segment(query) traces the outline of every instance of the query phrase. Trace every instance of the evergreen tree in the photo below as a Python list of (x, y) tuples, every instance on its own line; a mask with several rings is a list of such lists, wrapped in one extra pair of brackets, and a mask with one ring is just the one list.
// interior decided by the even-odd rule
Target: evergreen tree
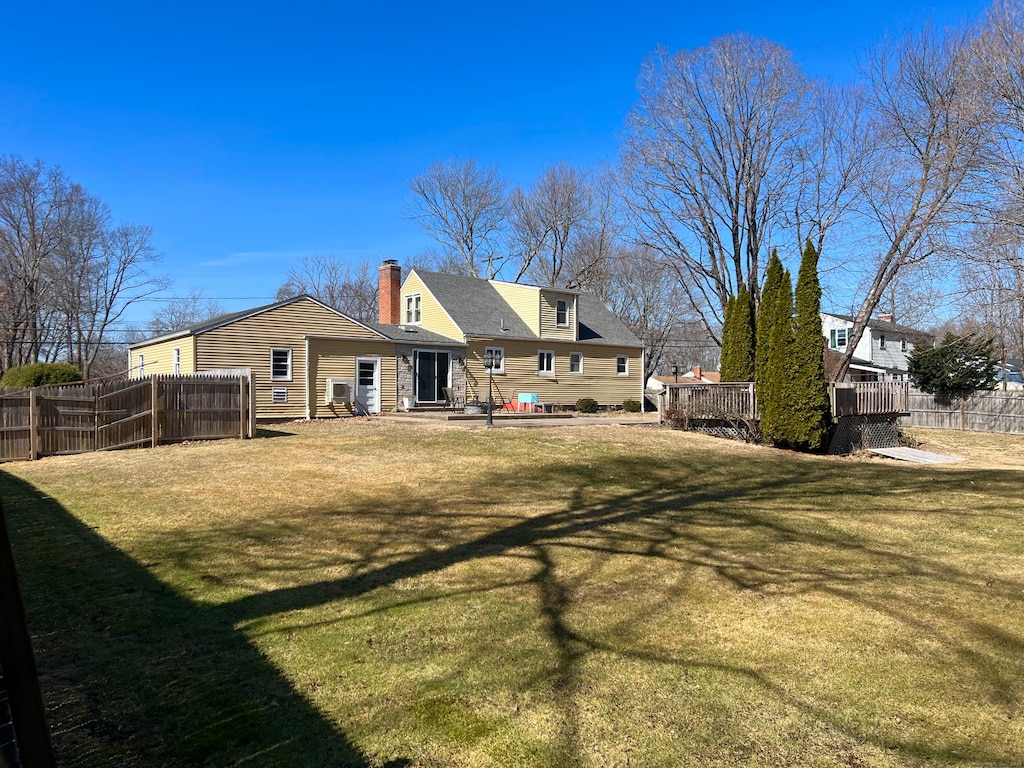
[(820, 310), (821, 289), (817, 272), (818, 254), (809, 239), (805, 247), (798, 276), (795, 294), (795, 314), (793, 343), (790, 352), (789, 415), (789, 432), (786, 442), (792, 447), (808, 451), (820, 451), (824, 446), (830, 426), (830, 406), (824, 366)]
[(745, 285), (741, 285), (737, 295), (729, 297), (726, 307), (726, 314), (723, 326), (722, 352), (720, 370), (721, 382), (745, 382), (754, 380), (754, 323), (750, 297)]
[(787, 269), (783, 274), (771, 308), (771, 316), (765, 315), (760, 322), (768, 321), (768, 347), (764, 361), (763, 375), (767, 385), (767, 392), (758, 392), (761, 417), (761, 432), (768, 441), (779, 446), (788, 446), (791, 432), (789, 414), (789, 395), (791, 388), (790, 355), (793, 344), (793, 295), (791, 275)]
[(777, 300), (784, 274), (783, 266), (775, 249), (773, 249), (769, 260), (764, 284), (761, 291), (761, 300), (758, 310), (756, 328), (756, 355), (755, 378), (757, 389), (757, 397), (760, 403), (771, 398), (771, 387), (768, 373), (768, 359), (770, 355), (770, 342)]
[(916, 387), (945, 400), (966, 398), (978, 391), (993, 389), (997, 378), (997, 363), (994, 357), (992, 340), (969, 335), (959, 337), (948, 333), (940, 345), (933, 348), (921, 346), (914, 349), (908, 361), (909, 376)]
[(735, 296), (730, 295), (726, 301), (722, 332), (722, 341), (719, 370), (721, 382), (734, 381), (731, 377), (736, 367), (734, 360), (735, 316), (735, 310), (736, 300)]

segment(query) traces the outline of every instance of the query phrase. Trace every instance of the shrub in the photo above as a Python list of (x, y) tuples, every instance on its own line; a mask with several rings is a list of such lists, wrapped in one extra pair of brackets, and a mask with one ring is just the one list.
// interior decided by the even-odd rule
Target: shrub
[(77, 382), (82, 380), (82, 374), (77, 367), (69, 363), (35, 363), (11, 368), (0, 379), (0, 387), (9, 388), (27, 388), (45, 385)]
[(623, 402), (622, 407), (624, 411), (631, 413), (637, 413), (641, 411), (641, 403), (637, 400), (628, 399)]
[(577, 401), (576, 406), (577, 411), (584, 413), (596, 413), (599, 407), (597, 401), (591, 398), (582, 398)]

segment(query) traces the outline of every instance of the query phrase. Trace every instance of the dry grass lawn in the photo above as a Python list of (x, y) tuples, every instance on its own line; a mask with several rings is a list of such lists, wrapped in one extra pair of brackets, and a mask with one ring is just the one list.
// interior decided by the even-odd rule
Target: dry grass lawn
[(0, 485), (15, 546), (61, 765), (654, 766), (896, 766), (1015, 763), (1024, 759), (1024, 487), (1024, 438), (919, 430), (923, 448), (966, 457), (959, 465), (919, 466), (872, 458), (810, 457), (649, 427), (591, 426), (489, 430), (353, 421), (283, 426), (276, 437), (49, 459), (5, 466)]

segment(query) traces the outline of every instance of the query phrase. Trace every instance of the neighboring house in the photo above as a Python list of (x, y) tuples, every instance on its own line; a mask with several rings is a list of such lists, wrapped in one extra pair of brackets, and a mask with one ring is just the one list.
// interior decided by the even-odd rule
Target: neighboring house
[(674, 383), (685, 384), (695, 384), (699, 383), (716, 384), (720, 383), (720, 373), (716, 371), (704, 371), (700, 366), (696, 366), (690, 371), (677, 375), (656, 375), (648, 378), (646, 390), (650, 392), (660, 392), (664, 390), (665, 385)]
[[(868, 322), (865, 331), (855, 349), (847, 377), (851, 381), (901, 381), (907, 378), (909, 358), (915, 347), (923, 344), (930, 346), (934, 344), (934, 338), (931, 334), (892, 322), (890, 318), (884, 315)], [(822, 313), (822, 330), (828, 349), (837, 356), (845, 353), (852, 336), (854, 321), (853, 316)]]
[(620, 405), (624, 400), (643, 398), (643, 350), (641, 342), (597, 299), (579, 292), (413, 270), (402, 285), (400, 267), (390, 260), (380, 267), (380, 323), (361, 323), (305, 295), (218, 318), (129, 346), (129, 364), (134, 376), (243, 368), (252, 369), (257, 418), (313, 418), (351, 413), (353, 406), (328, 400), (328, 379), (349, 381), (355, 398), (354, 411), (374, 413), (401, 405), (436, 406), (445, 403), (444, 388), (452, 388), (458, 400), (487, 398), (488, 382), (483, 355), (492, 350), (500, 364), (494, 371), (495, 395), (513, 401), (519, 393), (534, 393), (541, 402), (573, 406), (579, 398), (590, 397), (602, 405)]

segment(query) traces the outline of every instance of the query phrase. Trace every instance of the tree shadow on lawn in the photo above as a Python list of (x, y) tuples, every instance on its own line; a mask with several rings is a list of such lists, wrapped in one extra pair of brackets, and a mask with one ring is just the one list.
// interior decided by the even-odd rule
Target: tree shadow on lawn
[[(228, 621), (165, 588), (146, 568), (116, 549), (54, 501), (24, 481), (0, 471), (0, 490), (8, 516), (57, 762), (61, 766), (175, 766), (179, 765), (328, 766), (366, 766), (370, 763), (334, 726), (328, 723)], [(398, 759), (386, 764), (397, 768), (411, 763)]]
[[(360, 558), (348, 562), (350, 576), (254, 593), (209, 609), (226, 624), (238, 624), (270, 615), (344, 601), (476, 560), (499, 557), (531, 560), (534, 570), (527, 583), (534, 589), (557, 663), (543, 673), (563, 704), (560, 739), (554, 751), (567, 766), (588, 761), (576, 707), (582, 667), (593, 653), (687, 668), (715, 670), (737, 679), (856, 743), (868, 743), (910, 759), (927, 761), (1006, 760), (951, 733), (947, 739), (884, 728), (871, 733), (869, 721), (849, 721), (828, 697), (812, 696), (756, 667), (722, 663), (674, 652), (609, 641), (577, 625), (586, 608), (577, 598), (575, 577), (561, 571), (565, 551), (587, 552), (598, 563), (623, 556), (656, 560), (680, 572), (710, 571), (734, 590), (769, 595), (827, 595), (874, 615), (885, 616), (922, 640), (959, 659), (958, 673), (967, 672), (1009, 718), (1019, 716), (1020, 702), (1016, 695), (1024, 646), (1019, 636), (972, 618), (969, 604), (1019, 600), (1021, 584), (1011, 579), (983, 578), (931, 556), (906, 553), (896, 531), (869, 538), (842, 525), (844, 518), (868, 519), (897, 515), (899, 509), (875, 507), (880, 487), (904, 494), (910, 502), (960, 492), (976, 480), (992, 493), (990, 507), (976, 510), (938, 506), (925, 512), (947, 518), (1012, 518), (999, 500), (1012, 500), (1019, 489), (1019, 472), (922, 472), (918, 469), (843, 466), (841, 499), (850, 508), (834, 510), (838, 525), (788, 514), (789, 510), (830, 511), (822, 506), (823, 474), (833, 468), (819, 464), (741, 466), (719, 477), (680, 472), (674, 464), (653, 462), (630, 482), (632, 490), (603, 493), (604, 479), (624, 474), (621, 460), (574, 469), (562, 464), (532, 467), (528, 477), (516, 480), (516, 493), (536, 491), (538, 504), (548, 501), (553, 482), (569, 488), (569, 503), (554, 511), (497, 522), (485, 513), (452, 511), (433, 499), (413, 498), (399, 510), (383, 510), (366, 500), (322, 513), (372, 521), (381, 538), (367, 544)], [(927, 599), (907, 600), (905, 589), (954, 589), (966, 600), (953, 606)], [(475, 489), (501, 489), (509, 478), (483, 475), (466, 480)], [(451, 588), (408, 600), (443, 600), (466, 590)], [(282, 528), (268, 522), (267, 539), (280, 539)], [(625, 614), (619, 622), (625, 626), (644, 617)], [(402, 521), (424, 521), (411, 533)], [(213, 538), (226, 542), (233, 539), (220, 530)], [(665, 606), (680, 596), (665, 594)], [(297, 557), (295, 571), (308, 567)], [(414, 554), (395, 556), (396, 548)]]
[[(532, 591), (554, 661), (534, 671), (562, 708), (551, 764), (573, 765), (591, 761), (579, 709), (588, 661), (598, 655), (721, 674), (857, 744), (873, 744), (911, 761), (1005, 760), (954, 736), (943, 743), (893, 731), (865, 733), (870, 724), (845, 717), (826, 693), (815, 696), (758, 666), (708, 658), (707, 654), (646, 643), (586, 627), (585, 581), (601, 578), (604, 565), (631, 557), (680, 578), (713, 574), (720, 585), (743, 595), (828, 595), (893, 622), (955, 656), (999, 709), (1015, 717), (1021, 704), (1014, 693), (1024, 647), (1017, 635), (972, 616), (969, 604), (1019, 600), (1021, 584), (1011, 579), (981, 577), (927, 555), (907, 554), (896, 530), (870, 537), (843, 525), (844, 520), (894, 516), (894, 508), (876, 509), (880, 487), (914, 502), (960, 493), (972, 482), (986, 489), (976, 510), (938, 506), (925, 512), (970, 524), (975, 516), (1011, 518), (1001, 504), (1019, 492), (1019, 472), (933, 471), (843, 464), (841, 477), (823, 480), (836, 466), (817, 462), (738, 461), (722, 471), (652, 459), (630, 467), (619, 457), (578, 467), (559, 462), (532, 467), (510, 487), (509, 476), (478, 472), (466, 477), (469, 498), (516, 494), (517, 516), (468, 501), (465, 489), (448, 498), (437, 488), (423, 487), (397, 509), (382, 509), (370, 494), (321, 510), (284, 510), (259, 525), (176, 532), (153, 548), (187, 566), (247, 541), (284, 554), (265, 567), (292, 584), (314, 574), (312, 582), (262, 591), (207, 607), (173, 595), (136, 563), (109, 545), (29, 485), (0, 474), (20, 555), (36, 562), (23, 580), (54, 718), (65, 732), (56, 739), (74, 764), (158, 765), (191, 762), (222, 765), (246, 758), (253, 765), (367, 765), (367, 759), (306, 702), (235, 627), (257, 619), (337, 602), (347, 607), (344, 619), (335, 613), (318, 618), (324, 624), (345, 622), (366, 608), (355, 599), (421, 577), (439, 575), (439, 586), (389, 596), (377, 611), (519, 584)], [(653, 614), (687, 597), (668, 590), (645, 602), (620, 599), (619, 626), (642, 625)], [(450, 568), (493, 558), (521, 576), (495, 576), (486, 584), (443, 583)], [(964, 596), (958, 605), (909, 600), (887, 586), (951, 586)], [(584, 553), (596, 575), (571, 573), (566, 555)], [(834, 524), (821, 497), (835, 491), (841, 500)], [(137, 659), (138, 636), (153, 637), (153, 653)], [(347, 575), (322, 580), (318, 572), (332, 564)], [(342, 542), (352, 530), (373, 532), (365, 540)], [(344, 543), (357, 552), (341, 561), (334, 549)], [(551, 488), (564, 488), (564, 501), (554, 505), (552, 510)], [(356, 529), (333, 529), (341, 521), (356, 522)], [(317, 523), (314, 542), (307, 528)], [(608, 583), (608, 590), (632, 588)]]

